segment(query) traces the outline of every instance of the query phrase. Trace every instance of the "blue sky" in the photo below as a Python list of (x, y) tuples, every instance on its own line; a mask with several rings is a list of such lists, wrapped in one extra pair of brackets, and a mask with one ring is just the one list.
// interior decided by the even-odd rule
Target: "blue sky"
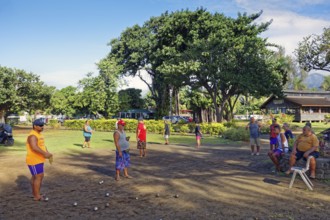
[[(77, 85), (78, 80), (83, 78), (89, 72), (97, 72), (95, 63), (107, 55), (110, 50), (107, 44), (113, 38), (117, 37), (126, 28), (136, 24), (142, 24), (152, 16), (157, 16), (166, 11), (174, 11), (188, 8), (194, 10), (199, 7), (203, 7), (212, 12), (220, 12), (232, 17), (236, 17), (238, 12), (254, 13), (263, 10), (264, 12), (259, 21), (274, 20), (270, 28), (263, 36), (268, 37), (270, 42), (281, 44), (286, 48), (287, 54), (291, 55), (297, 44), (305, 36), (312, 34), (321, 34), (323, 27), (330, 27), (330, 0), (324, 0), (224, 0), (84, 0), (0, 0), (0, 25), (1, 29), (0, 40), (0, 65), (9, 67), (22, 69), (37, 74), (46, 84), (62, 88), (69, 85)], [(127, 78), (128, 86), (133, 86), (144, 89), (146, 88), (139, 80)]]

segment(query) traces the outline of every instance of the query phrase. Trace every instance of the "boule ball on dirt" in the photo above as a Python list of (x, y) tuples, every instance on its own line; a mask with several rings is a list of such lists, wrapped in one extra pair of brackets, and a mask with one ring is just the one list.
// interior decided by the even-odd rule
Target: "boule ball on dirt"
[(179, 198), (179, 195), (177, 194), (176, 193), (175, 198)]
[(73, 206), (77, 206), (78, 204), (79, 203), (75, 202), (74, 201)]
[(106, 207), (109, 207), (111, 205), (108, 203), (106, 203)]
[(106, 193), (105, 196), (108, 197), (111, 195), (108, 193)]
[(98, 207), (94, 207), (94, 211), (97, 211), (98, 209)]
[(137, 197), (134, 199), (138, 200), (140, 198)]
[(46, 202), (50, 201), (49, 200), (49, 198), (47, 197), (43, 200)]
[(99, 183), (100, 185), (104, 183), (104, 181), (102, 179)]
[(156, 197), (160, 197), (160, 194), (158, 193), (157, 192)]

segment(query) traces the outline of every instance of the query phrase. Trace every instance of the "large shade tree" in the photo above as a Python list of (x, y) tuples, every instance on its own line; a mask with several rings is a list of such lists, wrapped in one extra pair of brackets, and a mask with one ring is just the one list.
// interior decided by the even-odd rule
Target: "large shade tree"
[(218, 122), (223, 120), (223, 112), (225, 105), (234, 106), (237, 99), (231, 99), (231, 97), (247, 93), (257, 96), (273, 94), (280, 94), (286, 77), (286, 72), (276, 54), (267, 48), (268, 43), (258, 35), (266, 31), (271, 22), (256, 24), (256, 20), (260, 17), (261, 13), (250, 15), (239, 15), (236, 19), (227, 17), (222, 14), (207, 12), (204, 8), (193, 11), (184, 10), (171, 13), (165, 13), (160, 16), (151, 18), (142, 26), (136, 25), (126, 30), (117, 38), (110, 42), (111, 50), (108, 59), (115, 57), (119, 64), (123, 66), (123, 75), (138, 76), (147, 83), (141, 74), (142, 70), (147, 72), (152, 81), (148, 86), (157, 106), (157, 110), (160, 115), (168, 114), (169, 107), (169, 89), (178, 89), (186, 84), (194, 88), (204, 87), (211, 97), (216, 113)]
[(3, 121), (6, 113), (11, 112), (28, 111), (26, 112), (32, 113), (36, 110), (45, 110), (50, 104), (50, 100), (55, 88), (47, 86), (40, 80), (38, 76), (32, 73), (28, 73), (23, 70), (9, 68), (0, 66), (0, 120)]

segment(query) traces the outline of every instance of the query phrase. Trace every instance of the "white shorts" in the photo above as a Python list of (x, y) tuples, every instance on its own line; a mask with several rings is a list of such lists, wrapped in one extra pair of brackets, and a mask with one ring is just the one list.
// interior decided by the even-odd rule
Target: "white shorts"
[(169, 138), (169, 135), (164, 135), (164, 138), (167, 139)]

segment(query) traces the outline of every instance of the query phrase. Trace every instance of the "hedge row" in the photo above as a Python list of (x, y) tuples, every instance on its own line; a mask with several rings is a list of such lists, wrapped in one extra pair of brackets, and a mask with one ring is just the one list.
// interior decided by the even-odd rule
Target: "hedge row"
[[(91, 120), (90, 125), (94, 130), (103, 131), (114, 131), (115, 129), (116, 119), (111, 119), (107, 120)], [(204, 134), (216, 135), (220, 135), (227, 129), (224, 125), (220, 123), (201, 123), (201, 129)], [(147, 128), (148, 132), (156, 133), (160, 134), (164, 132), (164, 122), (160, 120), (145, 120), (144, 122)], [(194, 133), (195, 127), (194, 123), (185, 124), (179, 123), (170, 125), (171, 132), (178, 132), (184, 134), (190, 133)], [(63, 125), (68, 129), (78, 130), (82, 130), (86, 120), (66, 120)], [(125, 127), (125, 131), (131, 132), (135, 132), (137, 125), (138, 121), (133, 119), (125, 119), (126, 124)], [(49, 124), (53, 127), (53, 121)]]

